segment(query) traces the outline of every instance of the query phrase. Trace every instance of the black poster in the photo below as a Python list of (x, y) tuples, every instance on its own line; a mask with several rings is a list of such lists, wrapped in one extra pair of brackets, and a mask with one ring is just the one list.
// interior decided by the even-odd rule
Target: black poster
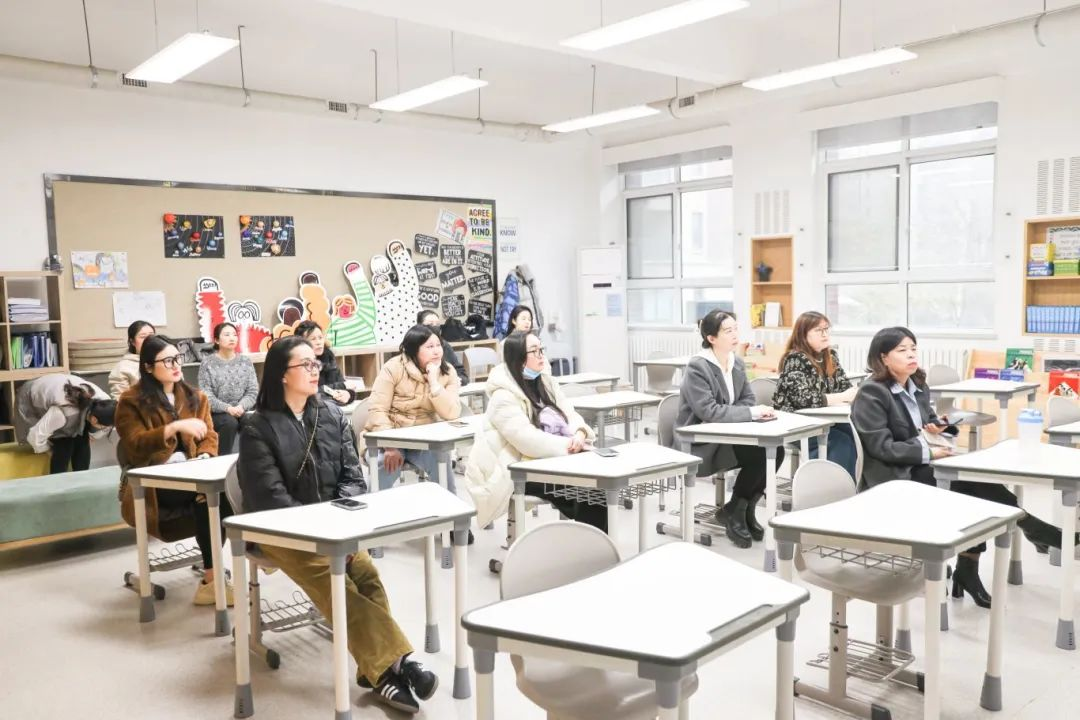
[(430, 257), (436, 257), (438, 254), (439, 244), (439, 240), (434, 237), (422, 234), (416, 234), (414, 238), (414, 248), (418, 254)]
[(464, 270), (460, 267), (453, 267), (439, 274), (439, 278), (441, 286), (443, 292), (451, 291), (463, 286), (466, 284), (466, 280)]
[(419, 301), (422, 307), (436, 310), (439, 306), (439, 302), (441, 291), (437, 288), (426, 286), (420, 286), (418, 296)]
[(421, 282), (437, 278), (436, 262), (433, 260), (414, 264), (418, 279)]
[(444, 318), (461, 318), (466, 316), (466, 308), (465, 297), (462, 295), (446, 295), (441, 298), (442, 312)]
[(486, 318), (491, 318), (492, 316), (493, 307), (492, 303), (475, 299), (470, 299), (468, 302), (468, 314), (471, 315), (478, 314)]
[(464, 264), (464, 247), (460, 245), (450, 244), (443, 244), (439, 249), (440, 260), (441, 264), (448, 267), (461, 266)]
[(215, 215), (189, 215), (168, 213), (163, 216), (163, 232), (164, 256), (168, 258), (224, 258), (224, 243), (223, 217)]
[(468, 285), (470, 293), (473, 297), (478, 297), (491, 294), (493, 290), (493, 283), (491, 275), (476, 275), (468, 278)]
[(492, 274), (492, 254), (471, 250), (468, 253), (468, 258), (466, 264), (469, 269), (479, 273)]

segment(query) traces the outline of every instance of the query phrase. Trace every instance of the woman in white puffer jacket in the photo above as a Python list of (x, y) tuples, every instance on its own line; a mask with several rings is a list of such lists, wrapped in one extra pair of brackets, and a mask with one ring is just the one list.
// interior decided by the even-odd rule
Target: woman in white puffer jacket
[[(493, 368), (488, 377), (486, 390), (489, 400), (481, 430), (475, 438), (466, 469), (466, 484), (477, 508), (477, 521), (482, 528), (505, 512), (514, 489), (508, 466), (520, 460), (559, 456), (583, 451), (594, 436), (593, 431), (567, 400), (549, 374), (540, 339), (532, 334), (515, 332), (505, 340), (503, 349), (504, 363)], [(543, 483), (527, 483), (526, 493), (550, 500), (565, 517), (593, 525), (607, 532), (607, 507), (573, 501), (545, 492)]]

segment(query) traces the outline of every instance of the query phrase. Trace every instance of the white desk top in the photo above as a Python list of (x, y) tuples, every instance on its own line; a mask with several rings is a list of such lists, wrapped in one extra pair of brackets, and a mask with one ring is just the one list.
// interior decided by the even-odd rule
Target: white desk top
[(634, 366), (667, 366), (681, 368), (687, 366), (690, 360), (690, 356), (657, 358), (637, 360), (633, 362)]
[(918, 547), (961, 548), (996, 525), (1003, 526), (1009, 521), (1021, 518), (1024, 512), (1020, 509), (909, 481), (898, 480), (882, 484), (844, 500), (777, 516), (770, 520), (770, 525), (776, 530), (778, 539), (787, 539), (784, 530), (838, 538), (835, 544), (843, 545), (842, 538)]
[(229, 471), (237, 461), (239, 455), (235, 453), (201, 460), (197, 459), (180, 462), (130, 469), (127, 473), (129, 477), (149, 478), (171, 480), (186, 480), (203, 482), (224, 481)]
[(329, 502), (313, 504), (303, 506), (235, 515), (225, 520), (226, 527), (278, 536), (317, 542), (332, 543), (363, 540), (373, 537), (381, 537), (409, 527), (429, 526), (473, 516), (476, 512), (473, 507), (435, 483), (420, 482), (362, 495), (355, 498), (367, 504), (368, 508), (354, 511), (332, 506)]
[(1041, 384), (1034, 382), (1022, 382), (984, 378), (972, 378), (949, 384), (931, 386), (929, 391), (933, 394), (944, 393), (958, 393), (976, 395), (983, 394), (994, 395), (1007, 393), (1012, 394), (1026, 394), (1039, 388)]
[(707, 423), (676, 428), (677, 433), (694, 436), (700, 439), (704, 436), (715, 436), (718, 442), (726, 437), (780, 439), (805, 431), (830, 427), (832, 423), (794, 413), (776, 412), (777, 419), (773, 421), (759, 422)]
[[(767, 624), (755, 631), (754, 626), (771, 618), (781, 618), (810, 597), (808, 591), (691, 543), (673, 542), (651, 549), (596, 575), (553, 589), (500, 602), (468, 612), (461, 623), (470, 632), (529, 641), (533, 643), (611, 657), (680, 666), (696, 660), (728, 644), (772, 626)], [(663, 622), (643, 618), (642, 613), (663, 613)]]
[(1029, 477), (1046, 478), (1080, 482), (1080, 450), (1074, 448), (1040, 443), (1031, 449), (1021, 448), (1019, 440), (1010, 439), (987, 448), (934, 461), (934, 468), (1007, 476), (1012, 478)]
[(553, 380), (560, 385), (573, 384), (593, 384), (618, 381), (621, 376), (606, 373), (590, 372), (583, 372), (560, 376), (552, 376)]
[[(365, 440), (413, 442), (448, 443), (460, 442), (472, 438), (479, 429), (484, 416), (480, 415), (462, 416), (457, 420), (410, 427), (366, 432), (364, 436)], [(466, 427), (456, 427), (450, 423), (459, 422), (466, 423)]]
[(797, 414), (804, 415), (812, 417), (827, 418), (846, 419), (850, 417), (851, 409), (850, 404), (843, 404), (816, 408), (808, 408), (797, 411)]
[(480, 381), (482, 382), (472, 382), (462, 386), (459, 390), (459, 396), (464, 397), (474, 395), (483, 395), (486, 391), (486, 382)]
[(610, 449), (617, 453), (614, 457), (604, 457), (590, 451), (569, 455), (516, 462), (509, 466), (510, 470), (549, 475), (614, 479), (638, 476), (644, 471), (654, 472), (665, 467), (683, 467), (701, 462), (699, 457), (648, 442), (625, 443)]
[(600, 393), (572, 398), (571, 403), (575, 409), (580, 410), (598, 411), (624, 407), (659, 404), (663, 398), (659, 396), (633, 391), (611, 391), (613, 392)]
[(1077, 422), (1069, 423), (1047, 428), (1046, 432), (1051, 435), (1080, 435), (1080, 421)]

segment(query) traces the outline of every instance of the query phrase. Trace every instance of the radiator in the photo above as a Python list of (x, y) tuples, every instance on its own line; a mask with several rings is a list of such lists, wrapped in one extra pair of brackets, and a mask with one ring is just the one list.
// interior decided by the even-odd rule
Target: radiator
[[(924, 370), (936, 365), (943, 365), (953, 368), (963, 379), (967, 371), (968, 353), (967, 349), (944, 346), (936, 346), (931, 343), (924, 344), (920, 343), (918, 350), (920, 365)], [(862, 371), (866, 369), (869, 341), (855, 338), (843, 338), (837, 344), (837, 350), (842, 366), (847, 370), (853, 372)]]

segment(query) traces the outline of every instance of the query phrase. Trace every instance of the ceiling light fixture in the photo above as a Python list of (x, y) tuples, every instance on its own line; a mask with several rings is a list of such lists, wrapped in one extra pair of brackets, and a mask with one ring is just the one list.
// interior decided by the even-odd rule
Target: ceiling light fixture
[(903, 48), (898, 47), (845, 58), (750, 80), (742, 83), (744, 87), (764, 91), (769, 91), (829, 78), (836, 77), (907, 61), (917, 58), (916, 54)]
[(487, 86), (487, 81), (472, 78), (466, 75), (454, 75), (443, 79), (390, 97), (371, 104), (369, 108), (394, 112), (402, 112)]
[(239, 45), (239, 40), (212, 35), (207, 32), (200, 33), (192, 32), (182, 36), (131, 71), (125, 74), (128, 78), (150, 82), (173, 83), (224, 54)]
[(647, 105), (639, 105), (585, 116), (543, 126), (544, 131), (564, 133), (632, 120), (659, 114), (659, 110)]
[(686, 1), (624, 20), (565, 39), (559, 43), (564, 46), (591, 51), (601, 50), (711, 19), (718, 16), (747, 8), (750, 4), (745, 0), (686, 0)]

